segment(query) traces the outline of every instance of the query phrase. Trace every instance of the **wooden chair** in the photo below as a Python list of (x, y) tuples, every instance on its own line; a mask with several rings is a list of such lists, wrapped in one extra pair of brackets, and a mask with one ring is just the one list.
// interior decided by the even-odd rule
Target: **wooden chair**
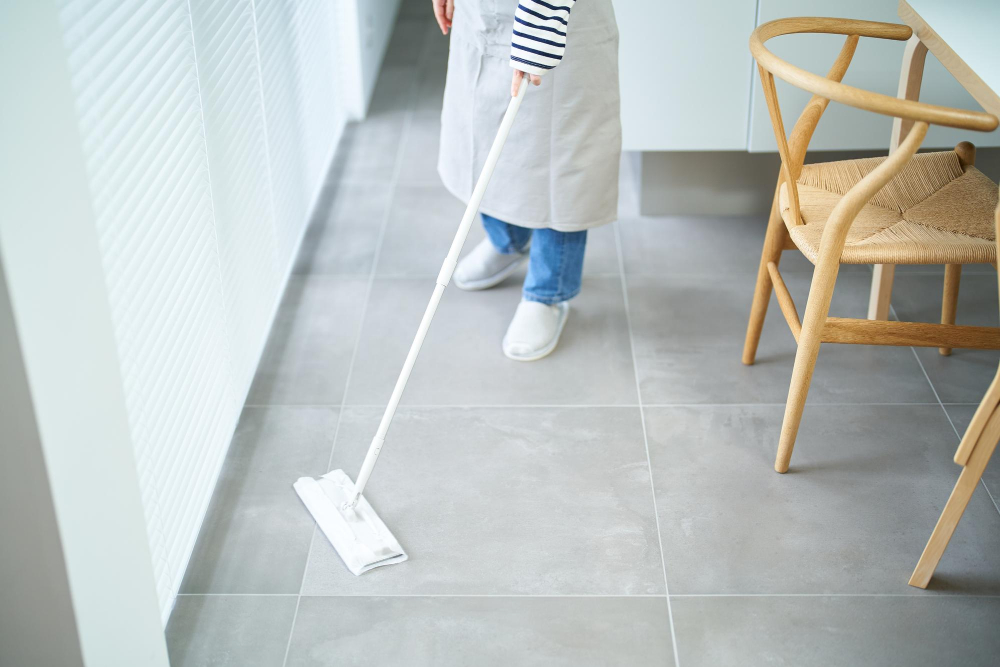
[[(963, 468), (955, 486), (909, 581), (910, 586), (926, 588), (967, 506), (1000, 439), (1000, 369), (974, 415), (954, 456), (954, 461)], [(996, 227), (1000, 239), (1000, 207), (996, 212)]]
[[(764, 244), (743, 354), (743, 363), (753, 364), (772, 289), (798, 345), (775, 464), (777, 472), (787, 472), (820, 344), (824, 343), (1000, 349), (1000, 328), (955, 326), (953, 320), (938, 324), (828, 317), (828, 313), (840, 264), (935, 264), (996, 263), (997, 249), (992, 215), (997, 204), (997, 186), (973, 166), (975, 150), (964, 142), (951, 151), (916, 155), (930, 123), (985, 132), (996, 128), (999, 120), (990, 114), (943, 107), (878, 94), (841, 84), (861, 36), (906, 41), (912, 36), (909, 26), (832, 18), (788, 18), (762, 24), (751, 35), (750, 48), (757, 63), (782, 163)], [(830, 100), (897, 118), (911, 127), (886, 158), (872, 158), (804, 165), (804, 157), (813, 132)], [(770, 38), (795, 33), (845, 34), (846, 41), (826, 77), (815, 75), (779, 59), (764, 46)], [(783, 250), (799, 250), (816, 266), (802, 322), (778, 269)], [(813, 94), (790, 134), (786, 136), (775, 88), (774, 76)], [(948, 289), (958, 281), (951, 269), (945, 300), (954, 299)]]

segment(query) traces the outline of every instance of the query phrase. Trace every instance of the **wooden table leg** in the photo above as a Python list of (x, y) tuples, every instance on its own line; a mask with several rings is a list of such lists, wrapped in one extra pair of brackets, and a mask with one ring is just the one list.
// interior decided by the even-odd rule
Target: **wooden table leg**
[[(912, 100), (918, 100), (927, 50), (926, 46), (914, 35), (907, 43), (904, 51), (897, 97)], [(868, 312), (868, 319), (887, 320), (888, 316), (895, 269), (895, 265), (875, 265)], [(895, 117), (890, 142), (889, 152), (894, 152), (908, 133), (913, 122)]]
[(873, 275), (868, 314), (868, 319), (875, 320), (888, 320), (895, 270), (895, 265), (875, 265)]

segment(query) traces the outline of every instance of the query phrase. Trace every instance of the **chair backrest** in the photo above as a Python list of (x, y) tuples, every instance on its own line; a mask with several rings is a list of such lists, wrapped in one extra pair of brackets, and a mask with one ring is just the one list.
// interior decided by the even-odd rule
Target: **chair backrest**
[[(913, 121), (916, 135), (895, 150), (908, 153), (902, 161), (895, 161), (901, 169), (910, 156), (918, 149), (929, 123), (978, 131), (991, 131), (998, 126), (998, 118), (987, 113), (945, 107), (897, 98), (861, 89), (841, 83), (854, 55), (860, 36), (905, 41), (910, 38), (912, 31), (907, 25), (831, 18), (789, 18), (775, 20), (761, 25), (750, 36), (750, 49), (757, 64), (782, 164), (781, 179), (786, 183), (790, 207), (796, 224), (802, 224), (796, 180), (800, 175), (808, 146), (817, 125), (830, 100), (872, 112)], [(825, 78), (801, 69), (777, 57), (764, 44), (773, 37), (800, 33), (838, 34), (847, 36), (842, 48)], [(774, 82), (774, 76), (814, 94), (794, 125), (790, 136), (786, 135)]]

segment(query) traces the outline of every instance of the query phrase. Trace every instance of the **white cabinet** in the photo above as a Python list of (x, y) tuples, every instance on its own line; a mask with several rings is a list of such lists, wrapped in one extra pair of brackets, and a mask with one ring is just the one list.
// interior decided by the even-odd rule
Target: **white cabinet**
[(751, 61), (747, 45), (754, 26), (756, 7), (752, 0), (717, 0), (711, 3), (674, 0), (614, 0), (621, 41), (619, 53), (622, 106), (623, 146), (625, 150), (741, 150), (746, 148), (748, 109), (751, 80)]
[[(832, 102), (818, 125), (810, 147), (815, 150), (887, 149), (893, 119)], [(842, 0), (837, 3), (794, 0), (759, 0), (758, 24), (788, 16), (832, 16), (899, 23), (896, 0)], [(862, 38), (843, 83), (890, 95), (896, 96), (904, 42)], [(844, 37), (831, 35), (793, 35), (772, 39), (767, 47), (778, 56), (808, 71), (824, 75), (843, 44)], [(920, 100), (930, 103), (979, 110), (979, 106), (932, 55), (928, 53)], [(753, 151), (776, 151), (776, 143), (759, 80), (755, 80), (752, 94), (748, 150)], [(923, 145), (927, 147), (952, 147), (961, 140), (969, 140), (979, 146), (1000, 146), (1000, 131), (987, 134), (932, 126)], [(776, 79), (779, 102), (787, 131), (791, 127), (810, 95)]]
[[(836, 3), (819, 0), (721, 0), (712, 3), (674, 0), (614, 0), (621, 38), (619, 55), (624, 149), (644, 151), (776, 151), (776, 144), (748, 43), (753, 27), (776, 18), (792, 16), (833, 16), (899, 23), (896, 0), (842, 0)], [(887, 149), (892, 119), (832, 102), (818, 127), (810, 148), (817, 150)], [(895, 96), (904, 43), (862, 38), (844, 83)], [(825, 75), (845, 38), (828, 35), (795, 35), (773, 39), (768, 45), (777, 55), (809, 71)], [(933, 56), (928, 54), (921, 101), (971, 109), (980, 108)], [(966, 138), (979, 146), (1000, 146), (1000, 131), (986, 134), (932, 127), (924, 146), (949, 147)], [(810, 95), (778, 81), (778, 94), (786, 126), (789, 130)]]

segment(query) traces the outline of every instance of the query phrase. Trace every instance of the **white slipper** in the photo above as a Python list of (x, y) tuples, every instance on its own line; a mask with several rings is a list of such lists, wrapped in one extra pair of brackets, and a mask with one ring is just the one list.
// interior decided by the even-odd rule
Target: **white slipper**
[(488, 289), (498, 284), (510, 275), (528, 258), (529, 254), (527, 249), (519, 253), (505, 254), (498, 252), (489, 239), (484, 239), (469, 253), (460, 261), (453, 275), (453, 281), (457, 288), (469, 291)]
[(503, 352), (508, 358), (519, 361), (532, 361), (540, 359), (551, 353), (557, 345), (568, 316), (569, 306), (568, 302), (563, 302), (553, 305), (544, 304), (532, 301), (522, 300), (519, 304), (502, 343)]

